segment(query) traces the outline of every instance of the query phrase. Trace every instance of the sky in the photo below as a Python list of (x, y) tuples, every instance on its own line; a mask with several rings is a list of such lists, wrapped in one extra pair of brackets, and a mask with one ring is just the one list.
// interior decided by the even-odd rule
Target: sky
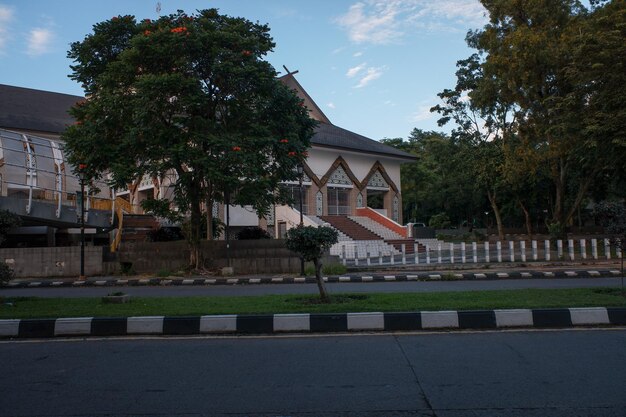
[(66, 56), (70, 43), (84, 39), (95, 23), (120, 15), (135, 15), (137, 19), (154, 18), (181, 10), (191, 14), (200, 9), (217, 8), (222, 13), (269, 25), (276, 47), (266, 58), (280, 73), (285, 74), (284, 65), (292, 72), (298, 70), (297, 79), (333, 124), (376, 140), (384, 138), (407, 138), (413, 129), (450, 131), (452, 126), (438, 127), (436, 114), (429, 113), (429, 109), (440, 102), (436, 94), (455, 85), (456, 62), (469, 56), (473, 52), (464, 44), (467, 30), (480, 28), (488, 22), (484, 9), (478, 0), (147, 0), (0, 0), (0, 84), (5, 84), (83, 96), (80, 85), (68, 78), (71, 62)]

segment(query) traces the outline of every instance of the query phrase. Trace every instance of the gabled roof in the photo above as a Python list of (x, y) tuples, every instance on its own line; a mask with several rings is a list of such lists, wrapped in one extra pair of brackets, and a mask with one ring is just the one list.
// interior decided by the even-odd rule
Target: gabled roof
[(409, 160), (415, 160), (416, 156), (389, 146), (377, 141), (333, 125), (320, 108), (294, 77), (295, 72), (289, 72), (285, 75), (279, 78), (285, 85), (293, 89), (298, 96), (304, 100), (304, 104), (310, 111), (311, 117), (319, 122), (311, 141), (312, 145), (345, 150), (356, 152), (368, 153)]
[(328, 123), (320, 122), (316, 128), (314, 136), (311, 139), (311, 143), (317, 146), (342, 149), (351, 151), (382, 155), (410, 160), (415, 160), (416, 156), (355, 133)]
[(73, 124), (74, 120), (68, 113), (69, 108), (79, 101), (85, 101), (84, 97), (58, 93), (0, 84), (0, 127), (10, 129), (20, 129), (61, 134), (67, 126)]

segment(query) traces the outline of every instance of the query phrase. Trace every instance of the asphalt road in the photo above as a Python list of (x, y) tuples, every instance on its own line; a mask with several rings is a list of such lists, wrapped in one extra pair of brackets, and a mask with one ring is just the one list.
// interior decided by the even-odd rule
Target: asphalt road
[(127, 416), (277, 416), (307, 417), (436, 416), (440, 417), (491, 416), (541, 417), (558, 416), (625, 416), (626, 412), (626, 329), (598, 330), (361, 335), (237, 338), (131, 339), (1, 342), (0, 416)]
[[(94, 287), (74, 288), (70, 287), (56, 288), (51, 287), (43, 288), (24, 288), (4, 289), (0, 290), (0, 296), (73, 297), (96, 297), (105, 295), (113, 291), (123, 291), (134, 296), (148, 297), (223, 296), (282, 294), (314, 294), (318, 291), (315, 284), (255, 284), (250, 285), (188, 286), (162, 286)], [(418, 281), (354, 283), (336, 283), (326, 284), (331, 293), (359, 293), (428, 292), (493, 290), (537, 288), (581, 288), (616, 287), (620, 285), (620, 278), (568, 278), (548, 279), (510, 279), (475, 281), (432, 281), (422, 282)]]

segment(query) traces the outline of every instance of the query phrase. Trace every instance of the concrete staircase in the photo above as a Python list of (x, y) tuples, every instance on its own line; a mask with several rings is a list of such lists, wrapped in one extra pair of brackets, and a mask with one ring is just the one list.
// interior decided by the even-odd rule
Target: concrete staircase
[[(405, 246), (405, 250), (407, 254), (414, 254), (415, 252), (414, 239), (406, 238), (388, 228), (372, 219), (362, 216), (349, 216), (350, 219), (383, 239), (386, 243), (393, 246), (397, 250), (401, 252), (403, 243)], [(418, 247), (417, 248), (418, 252), (424, 252), (426, 248), (418, 243)]]
[(353, 240), (363, 241), (370, 240), (381, 240), (381, 237), (352, 220), (347, 216), (321, 216), (320, 218), (331, 225), (331, 226), (345, 234)]

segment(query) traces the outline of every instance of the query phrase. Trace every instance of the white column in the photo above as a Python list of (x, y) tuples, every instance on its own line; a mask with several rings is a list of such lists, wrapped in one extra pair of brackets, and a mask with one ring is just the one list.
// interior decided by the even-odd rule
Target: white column
[(341, 246), (342, 250), (341, 255), (343, 265), (345, 266), (347, 265), (346, 252), (346, 248), (345, 244)]
[(568, 242), (568, 249), (570, 260), (572, 260), (572, 262), (575, 258), (574, 247), (574, 241), (571, 239), (569, 239)]
[(454, 243), (450, 243), (450, 263), (453, 264), (454, 262)]
[(477, 263), (477, 244), (476, 242), (472, 242), (472, 246), (473, 260), (474, 263)]
[(366, 243), (366, 257), (367, 265), (370, 266), (371, 264), (371, 256), (368, 243), (367, 245)]
[(484, 242), (485, 258), (485, 262), (488, 263), (490, 262), (490, 253), (489, 242), (487, 241)]
[(379, 245), (378, 249), (378, 253), (379, 257), (378, 261), (379, 265), (382, 265), (383, 263), (383, 252), (381, 247)]
[(401, 244), (402, 256), (402, 265), (406, 265), (406, 246), (405, 244)]
[(622, 252), (620, 246), (616, 246), (616, 258), (621, 259), (622, 257)]
[(563, 259), (563, 241), (559, 239), (558, 241), (557, 239), (557, 257), (559, 260)]
[(441, 264), (442, 262), (442, 244), (440, 243), (438, 243), (437, 251), (438, 263)]
[(390, 261), (391, 265), (395, 265), (395, 247), (392, 246), (394, 245), (389, 245), (391, 246), (390, 255)]
[(430, 264), (430, 249), (429, 245), (426, 245), (426, 263), (429, 264)]
[(611, 250), (610, 243), (609, 239), (605, 238), (604, 240), (605, 254), (607, 260), (610, 260), (611, 258)]
[(415, 264), (419, 264), (419, 245), (416, 243), (414, 243), (414, 262)]
[(586, 259), (587, 258), (586, 251), (586, 240), (584, 239), (580, 239), (580, 250), (582, 259)]
[(595, 239), (591, 239), (592, 253), (593, 259), (598, 259), (597, 240), (597, 239), (593, 238)]
[(509, 250), (510, 260), (511, 262), (515, 262), (514, 242), (515, 241), (509, 241)]
[(534, 261), (537, 261), (538, 259), (538, 247), (536, 239), (531, 242), (532, 250), (532, 257)]
[(550, 245), (550, 240), (545, 240), (544, 244), (545, 252), (545, 259), (546, 261), (550, 261), (551, 255), (550, 250), (551, 252)]
[(498, 262), (502, 262), (502, 245), (500, 241), (497, 241), (496, 245), (497, 253), (497, 258)]
[(520, 241), (520, 246), (521, 258), (522, 262), (526, 262), (526, 248), (525, 241)]
[(462, 242), (461, 245), (461, 257), (462, 263), (466, 263), (466, 246), (465, 242)]

